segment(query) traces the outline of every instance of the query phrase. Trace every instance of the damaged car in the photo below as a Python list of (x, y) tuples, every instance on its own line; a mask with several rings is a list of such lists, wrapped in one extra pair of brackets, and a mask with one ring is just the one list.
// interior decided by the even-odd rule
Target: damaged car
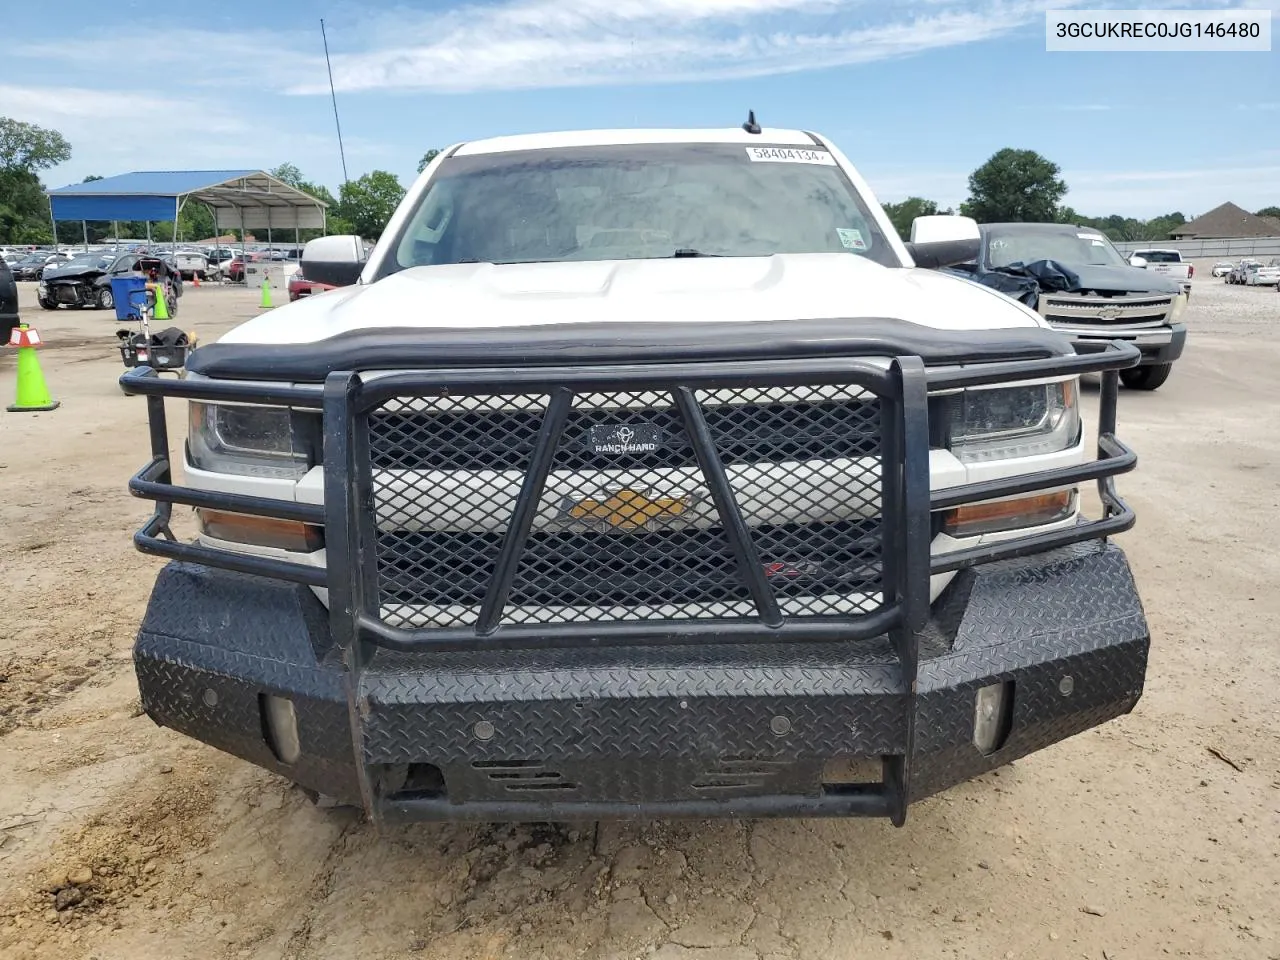
[(178, 300), (182, 292), (181, 278), (174, 263), (166, 258), (134, 253), (116, 254), (109, 252), (82, 255), (57, 268), (47, 268), (37, 289), (37, 300), (44, 310), (54, 310), (61, 306), (114, 310), (115, 302), (110, 282), (113, 277), (140, 273), (153, 282), (163, 283), (169, 313), (176, 313)]
[(1036, 310), (1055, 329), (1067, 336), (1078, 353), (1099, 352), (1116, 339), (1133, 344), (1141, 352), (1141, 365), (1120, 372), (1121, 381), (1129, 388), (1154, 391), (1166, 382), (1186, 343), (1186, 327), (1180, 320), (1188, 301), (1180, 282), (1141, 268), (1142, 263), (1127, 260), (1103, 233), (1088, 227), (1045, 223), (994, 223), (979, 225), (982, 241), (979, 258), (955, 269), (979, 283), (995, 289)]

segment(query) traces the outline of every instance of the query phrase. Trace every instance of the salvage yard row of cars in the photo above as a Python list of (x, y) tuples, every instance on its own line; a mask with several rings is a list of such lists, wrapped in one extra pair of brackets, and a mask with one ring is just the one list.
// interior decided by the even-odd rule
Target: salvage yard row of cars
[[(38, 282), (37, 301), (43, 309), (52, 310), (62, 306), (112, 310), (115, 301), (110, 288), (110, 277), (139, 270), (139, 260), (148, 258), (146, 247), (129, 245), (123, 252), (113, 247), (92, 247), (81, 253), (67, 253), (44, 250), (32, 252), (0, 248), (0, 263), (4, 263), (9, 283), (18, 280)], [(239, 252), (224, 248), (159, 250), (149, 258), (161, 261), (171, 307), (181, 298), (183, 280), (244, 282), (245, 264), (269, 261), (298, 263), (298, 249)], [(288, 300), (292, 301), (331, 289), (332, 285), (308, 279), (297, 268), (287, 279)]]
[(1253, 286), (1276, 286), (1280, 289), (1280, 259), (1273, 258), (1268, 264), (1252, 259), (1244, 259), (1236, 263), (1228, 262), (1221, 262), (1214, 265), (1213, 275), (1223, 277), (1226, 282), (1231, 284)]
[(246, 255), (250, 262), (269, 261), (298, 263), (301, 252), (297, 247), (238, 250), (228, 247), (180, 247), (175, 250), (165, 244), (148, 244), (136, 241), (123, 241), (119, 243), (92, 244), (79, 250), (27, 249), (0, 248), (0, 259), (6, 260), (16, 280), (39, 280), (45, 268), (64, 265), (72, 259), (89, 255), (118, 255), (126, 253), (140, 254), (150, 252), (169, 261), (185, 280), (218, 281), (226, 278), (236, 282), (244, 280), (244, 262)]

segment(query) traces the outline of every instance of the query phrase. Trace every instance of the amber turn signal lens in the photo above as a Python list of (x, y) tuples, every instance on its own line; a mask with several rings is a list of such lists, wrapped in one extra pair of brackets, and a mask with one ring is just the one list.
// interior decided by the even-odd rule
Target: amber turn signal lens
[(324, 544), (322, 528), (297, 521), (240, 514), (201, 508), (196, 508), (197, 522), (201, 533), (220, 540), (299, 552), (312, 552), (321, 548)]
[(953, 537), (966, 537), (1052, 523), (1068, 518), (1075, 510), (1075, 492), (1070, 490), (1034, 496), (967, 505), (948, 511), (944, 515), (943, 532)]

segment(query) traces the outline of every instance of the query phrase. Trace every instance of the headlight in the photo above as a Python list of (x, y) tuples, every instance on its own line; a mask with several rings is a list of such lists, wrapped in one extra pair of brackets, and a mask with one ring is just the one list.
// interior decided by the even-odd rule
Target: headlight
[(969, 389), (945, 398), (948, 446), (962, 462), (977, 462), (1031, 456), (1061, 451), (1074, 446), (1080, 435), (1077, 382), (1073, 380), (1032, 386)]
[(1180, 293), (1175, 296), (1169, 320), (1170, 323), (1177, 323), (1187, 307), (1187, 297), (1185, 293)]
[(286, 408), (211, 404), (191, 401), (188, 447), (190, 462), (196, 468), (207, 471), (270, 478), (296, 479), (304, 475), (310, 466), (309, 446), (294, 428), (292, 412)]

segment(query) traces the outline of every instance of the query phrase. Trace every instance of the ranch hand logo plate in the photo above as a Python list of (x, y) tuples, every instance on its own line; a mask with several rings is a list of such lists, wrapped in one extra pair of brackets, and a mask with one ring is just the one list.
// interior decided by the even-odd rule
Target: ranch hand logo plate
[(662, 428), (655, 424), (616, 424), (592, 426), (587, 432), (586, 441), (589, 448), (593, 453), (619, 455), (649, 453), (658, 450), (662, 443)]

